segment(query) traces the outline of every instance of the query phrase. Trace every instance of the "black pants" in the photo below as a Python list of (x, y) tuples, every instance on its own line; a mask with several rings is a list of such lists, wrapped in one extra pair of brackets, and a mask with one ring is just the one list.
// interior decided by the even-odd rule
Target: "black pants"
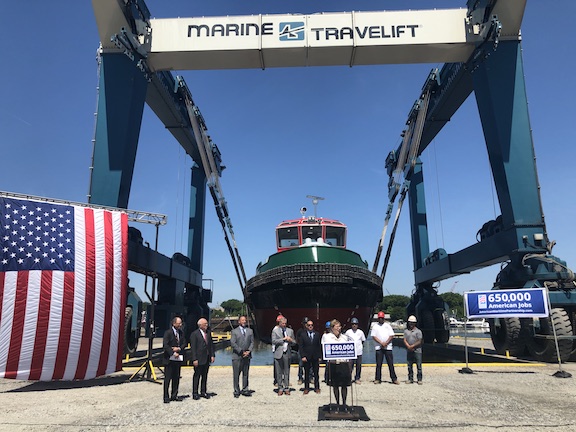
[[(176, 361), (171, 361), (165, 366), (164, 375), (164, 400), (175, 399), (178, 393), (180, 377), (181, 363)], [(171, 394), (169, 394), (169, 388), (171, 382)]]
[(319, 359), (308, 359), (307, 357), (307, 362), (303, 362), (304, 374), (304, 379), (305, 389), (309, 390), (310, 386), (310, 379), (311, 371), (314, 379), (314, 388), (319, 390), (320, 386), (319, 376)]
[[(196, 366), (194, 368), (193, 380), (192, 391), (193, 395), (206, 394), (207, 390), (207, 379), (210, 363), (208, 360), (205, 364)], [(200, 394), (198, 390), (200, 384)]]
[(385, 356), (386, 360), (392, 382), (398, 381), (395, 372), (393, 360), (393, 350), (381, 349), (375, 351), (376, 359), (376, 373), (375, 380), (381, 381), (381, 370), (383, 362)]

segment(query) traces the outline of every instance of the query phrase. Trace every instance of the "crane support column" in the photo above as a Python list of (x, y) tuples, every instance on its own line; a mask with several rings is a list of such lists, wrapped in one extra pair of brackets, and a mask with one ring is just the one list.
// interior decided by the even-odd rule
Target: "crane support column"
[(145, 100), (148, 83), (143, 73), (134, 66), (134, 62), (124, 54), (116, 53), (112, 54), (101, 54), (99, 92), (93, 160), (93, 166), (91, 176), (89, 202), (91, 203), (122, 208), (127, 208)]
[(409, 194), (409, 209), (413, 254), (413, 264), (415, 270), (422, 268), (424, 261), (429, 254), (429, 246), (424, 184), (421, 158), (417, 158), (416, 163), (413, 168), (413, 173), (410, 181)]
[(188, 247), (188, 256), (191, 262), (191, 267), (202, 274), (205, 215), (206, 187), (207, 180), (203, 169), (195, 163), (192, 168), (190, 199), (189, 224)]
[[(502, 41), (494, 52), (484, 61), (480, 63), (472, 75), (475, 94), (480, 115), (496, 189), (502, 214), (502, 224), (504, 231), (515, 230), (517, 235), (507, 236), (508, 240), (517, 243), (508, 245), (507, 250), (526, 249), (526, 239), (534, 243), (534, 234), (543, 234), (545, 239), (545, 227), (536, 168), (535, 156), (530, 126), (522, 60), (520, 41)], [(545, 251), (545, 243), (540, 243), (541, 249)]]

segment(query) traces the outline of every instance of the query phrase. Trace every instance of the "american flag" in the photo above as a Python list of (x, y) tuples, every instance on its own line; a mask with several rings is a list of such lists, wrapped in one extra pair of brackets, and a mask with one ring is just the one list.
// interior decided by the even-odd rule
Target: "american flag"
[(121, 212), (0, 195), (0, 377), (41, 381), (88, 379), (120, 370), (123, 351), (123, 338), (127, 275), (127, 215)]

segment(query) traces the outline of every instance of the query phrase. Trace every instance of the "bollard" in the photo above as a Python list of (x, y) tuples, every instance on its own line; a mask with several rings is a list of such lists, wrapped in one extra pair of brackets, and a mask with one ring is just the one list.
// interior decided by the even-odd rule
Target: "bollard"
[(480, 351), (483, 356), (485, 353), (485, 352), (483, 347), (481, 347)]
[(506, 352), (506, 358), (510, 359), (508, 358), (510, 358), (510, 353), (507, 349)]

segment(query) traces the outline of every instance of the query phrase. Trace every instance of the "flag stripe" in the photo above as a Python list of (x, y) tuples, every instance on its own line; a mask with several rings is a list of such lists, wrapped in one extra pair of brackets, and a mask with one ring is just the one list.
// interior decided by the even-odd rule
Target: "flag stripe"
[(83, 332), (80, 349), (78, 365), (74, 379), (83, 379), (86, 373), (90, 356), (92, 338), (94, 315), (95, 291), (95, 252), (94, 229), (94, 221), (92, 209), (84, 209), (85, 237), (85, 249), (86, 263), (84, 279), (85, 281), (85, 296), (84, 309)]
[(70, 272), (64, 272), (64, 284), (61, 317), (60, 321), (61, 325), (54, 371), (52, 378), (54, 380), (58, 380), (62, 379), (64, 375), (70, 342), (72, 327), (72, 319), (74, 311), (74, 273)]
[(3, 291), (3, 299), (0, 326), (0, 377), (5, 377), (6, 366), (8, 354), (10, 347), (10, 337), (12, 329), (15, 299), (16, 293), (14, 289), (9, 289), (16, 285), (16, 279), (17, 275), (15, 272), (5, 273)]
[(34, 380), (40, 379), (42, 371), (42, 366), (44, 362), (45, 352), (49, 325), (49, 321), (52, 293), (52, 285), (53, 273), (48, 271), (41, 271), (40, 294), (38, 308), (36, 331), (34, 347), (30, 369), (30, 375), (29, 379)]
[(26, 317), (22, 331), (23, 335), (22, 346), (20, 352), (20, 357), (19, 361), (17, 379), (28, 379), (32, 363), (36, 334), (40, 297), (40, 290), (31, 288), (40, 286), (42, 274), (42, 270), (30, 270), (28, 278), (28, 293), (26, 305)]
[(112, 314), (114, 305), (113, 298), (113, 288), (114, 260), (113, 248), (114, 250), (111, 213), (105, 212), (103, 215), (104, 240), (103, 244), (104, 248), (104, 255), (106, 272), (105, 275), (105, 299), (104, 303), (105, 307), (104, 314), (104, 326), (102, 334), (103, 338), (98, 367), (97, 375), (103, 375), (107, 367), (108, 357), (110, 350), (110, 334), (112, 323)]
[(116, 216), (120, 224), (120, 248), (116, 247), (116, 254), (120, 266), (120, 270), (116, 275), (118, 279), (116, 291), (120, 293), (117, 316), (117, 333), (118, 335), (117, 342), (116, 365), (115, 370), (120, 370), (122, 367), (122, 357), (124, 350), (123, 344), (124, 336), (125, 306), (127, 302), (127, 289), (122, 286), (125, 280), (127, 286), (128, 263), (128, 217), (124, 212)]
[(23, 334), (21, 333), (25, 320), (25, 310), (28, 288), (28, 272), (25, 271), (18, 274), (16, 289), (16, 297), (15, 301), (12, 331), (10, 341), (10, 345), (6, 367), (5, 378), (16, 378), (17, 373)]

